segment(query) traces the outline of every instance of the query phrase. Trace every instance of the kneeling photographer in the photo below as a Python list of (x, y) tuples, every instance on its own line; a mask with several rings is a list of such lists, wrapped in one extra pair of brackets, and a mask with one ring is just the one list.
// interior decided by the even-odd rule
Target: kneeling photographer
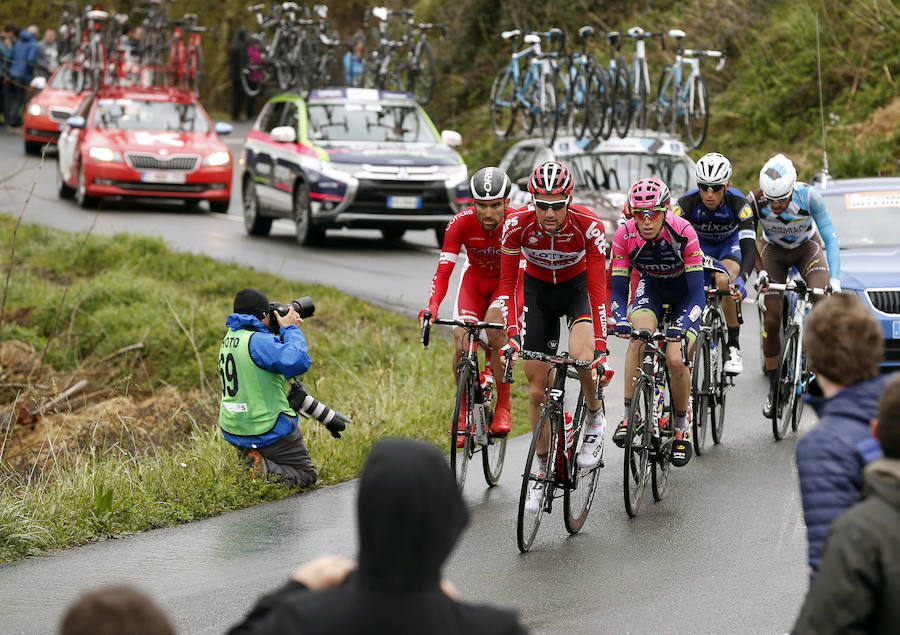
[(301, 382), (292, 380), (291, 393), (287, 393), (286, 378), (295, 378), (309, 370), (310, 362), (305, 336), (298, 326), (315, 311), (312, 300), (306, 297), (286, 305), (271, 303), (260, 290), (245, 288), (238, 292), (234, 301), (233, 312), (226, 320), (228, 331), (223, 339), (218, 362), (222, 388), (219, 422), (224, 438), (237, 447), (253, 470), (254, 476), (270, 475), (285, 484), (305, 487), (314, 483), (318, 476), (298, 425), (298, 412), (316, 418), (338, 439), (349, 419), (321, 404), (307, 394)]

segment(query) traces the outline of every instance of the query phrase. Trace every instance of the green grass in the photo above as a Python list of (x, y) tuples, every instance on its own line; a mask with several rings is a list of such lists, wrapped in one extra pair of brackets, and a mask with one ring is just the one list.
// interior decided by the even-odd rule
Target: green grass
[[(137, 403), (172, 386), (181, 396), (181, 404), (142, 418), (125, 414), (118, 406), (49, 416), (33, 430), (21, 425), (0, 428), (0, 560), (183, 522), (293, 494), (298, 490), (252, 479), (233, 448), (222, 440), (217, 428), (218, 400), (215, 361), (235, 291), (247, 285), (263, 289), (271, 299), (288, 300), (308, 293), (316, 301), (316, 314), (303, 324), (313, 362), (303, 381), (319, 400), (351, 416), (354, 421), (340, 441), (315, 422), (300, 421), (323, 486), (356, 477), (369, 448), (381, 437), (398, 436), (422, 439), (445, 448), (454, 386), (448, 368), (453, 345), (449, 337), (433, 337), (430, 351), (422, 350), (415, 321), (324, 286), (298, 285), (272, 275), (194, 255), (172, 252), (158, 239), (122, 235), (106, 236), (68, 233), (39, 226), (22, 225), (18, 235), (6, 309), (0, 340), (19, 339), (46, 353), (45, 371), (29, 378), (35, 384), (56, 384), (56, 391), (25, 390), (0, 386), (0, 411), (8, 411), (17, 397), (31, 407), (82, 377), (90, 377), (90, 390), (113, 389), (95, 401), (125, 394)], [(42, 442), (41, 453), (11, 463), (7, 457), (28, 434)], [(517, 433), (525, 429), (525, 380), (520, 376), (514, 397)], [(7, 248), (0, 261), (7, 272), (14, 219), (0, 215), (0, 233)], [(144, 348), (99, 361), (138, 341)]]

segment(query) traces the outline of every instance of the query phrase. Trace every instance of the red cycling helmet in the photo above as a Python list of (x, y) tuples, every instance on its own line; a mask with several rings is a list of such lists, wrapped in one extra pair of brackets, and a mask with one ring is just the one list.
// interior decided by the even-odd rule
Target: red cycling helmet
[(671, 196), (668, 188), (659, 178), (644, 178), (633, 184), (628, 193), (627, 203), (631, 209), (644, 209), (663, 206), (669, 207)]
[(530, 175), (528, 183), (528, 191), (533, 195), (539, 194), (550, 195), (563, 194), (567, 196), (571, 194), (574, 186), (574, 180), (571, 172), (565, 165), (557, 161), (548, 161), (538, 165)]

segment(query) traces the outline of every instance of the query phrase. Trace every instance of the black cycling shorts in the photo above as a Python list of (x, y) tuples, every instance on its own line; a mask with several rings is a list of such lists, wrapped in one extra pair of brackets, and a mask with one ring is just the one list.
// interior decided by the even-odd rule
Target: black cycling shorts
[(525, 309), (523, 349), (555, 354), (559, 345), (560, 329), (560, 318), (565, 315), (570, 329), (575, 322), (586, 321), (591, 322), (591, 308), (587, 286), (586, 273), (583, 272), (562, 283), (550, 283), (542, 281), (524, 273), (524, 305)]

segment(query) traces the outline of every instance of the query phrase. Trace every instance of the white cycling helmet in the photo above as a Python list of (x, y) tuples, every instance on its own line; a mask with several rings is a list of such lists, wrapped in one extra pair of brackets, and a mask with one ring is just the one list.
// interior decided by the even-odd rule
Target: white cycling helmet
[(782, 154), (778, 154), (767, 161), (760, 171), (759, 180), (760, 187), (765, 197), (770, 200), (776, 200), (785, 198), (791, 195), (795, 185), (797, 177), (796, 169), (790, 159)]
[(730, 181), (732, 174), (732, 167), (730, 161), (722, 154), (713, 152), (705, 155), (696, 163), (696, 179), (698, 184), (709, 185), (725, 185)]

